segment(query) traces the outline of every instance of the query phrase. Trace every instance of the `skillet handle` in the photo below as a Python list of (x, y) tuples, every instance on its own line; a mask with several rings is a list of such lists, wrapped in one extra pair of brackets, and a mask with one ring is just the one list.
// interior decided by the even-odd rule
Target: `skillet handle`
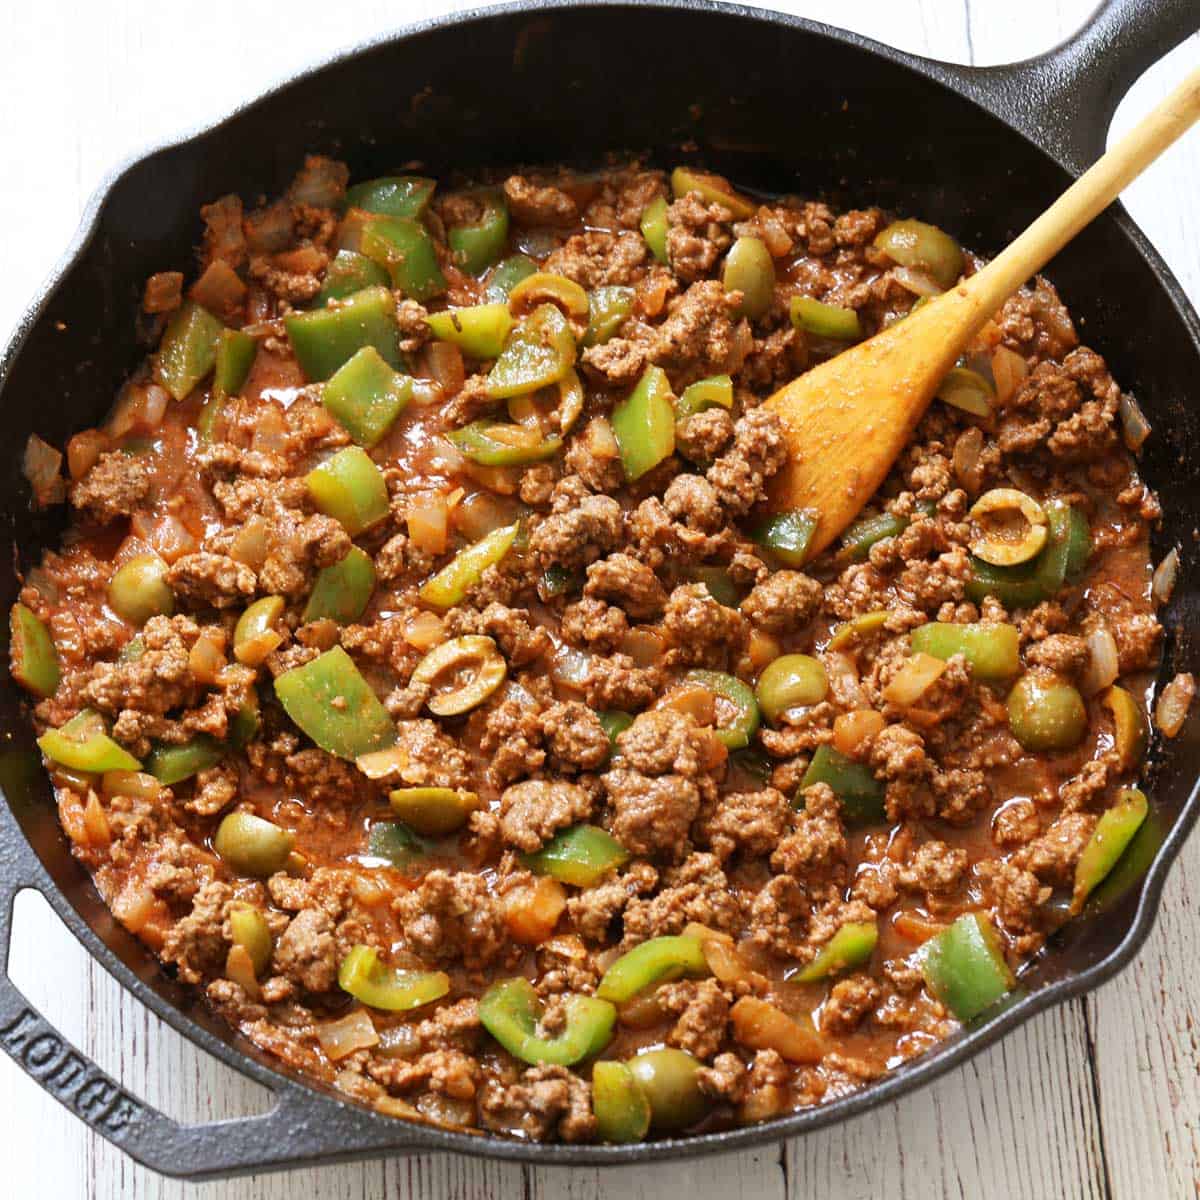
[(1007, 121), (1017, 124), (1030, 138), (1050, 151), (1060, 162), (1078, 175), (1104, 153), (1107, 131), (1121, 99), (1144, 71), (1200, 28), (1200, 4), (1195, 0), (1104, 0), (1077, 33), (1046, 53), (1021, 62), (993, 67), (953, 69), (948, 73), (955, 86)]
[(418, 1148), (419, 1135), (403, 1122), (377, 1117), (280, 1077), (274, 1087), (278, 1104), (266, 1114), (189, 1126), (171, 1119), (137, 1099), (52, 1027), (17, 988), (8, 974), (15, 896), (25, 888), (50, 891), (49, 879), (0, 794), (0, 1045), (27, 1074), (96, 1132), (142, 1164), (164, 1175), (197, 1179), (240, 1174), (353, 1156), (373, 1151), (399, 1153)]

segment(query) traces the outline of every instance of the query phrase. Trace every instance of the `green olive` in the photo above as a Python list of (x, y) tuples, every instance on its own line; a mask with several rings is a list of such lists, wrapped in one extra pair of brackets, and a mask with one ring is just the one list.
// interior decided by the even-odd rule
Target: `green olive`
[(293, 848), (293, 835), (273, 823), (248, 812), (236, 811), (225, 816), (218, 828), (213, 844), (217, 853), (228, 865), (241, 874), (258, 877), (270, 876), (283, 868)]
[(248, 902), (236, 902), (230, 906), (228, 915), (233, 943), (244, 947), (248, 953), (257, 975), (261, 975), (271, 960), (273, 941), (266, 919), (260, 910)]
[(685, 1129), (700, 1120), (708, 1110), (708, 1101), (700, 1088), (697, 1076), (702, 1064), (687, 1052), (671, 1047), (638, 1054), (627, 1063), (651, 1107), (651, 1126), (656, 1130), (669, 1132)]
[(756, 688), (756, 697), (763, 713), (773, 724), (787, 709), (815, 704), (826, 698), (828, 683), (825, 668), (817, 658), (802, 654), (788, 654), (775, 659), (761, 672)]
[(419, 834), (430, 837), (445, 836), (460, 829), (479, 806), (477, 793), (444, 787), (407, 787), (390, 791), (390, 801), (393, 811), (405, 824)]
[(876, 236), (874, 246), (902, 266), (924, 271), (931, 275), (944, 290), (953, 286), (962, 273), (964, 262), (962, 251), (955, 241), (938, 227), (912, 219), (895, 221)]
[(1032, 752), (1062, 750), (1074, 747), (1083, 739), (1087, 726), (1087, 712), (1082, 697), (1076, 688), (1053, 674), (1032, 672), (1021, 677), (1010, 692), (1007, 705), (1011, 730), (1024, 749)]
[(284, 599), (279, 596), (268, 596), (255, 601), (247, 607), (238, 620), (234, 633), (234, 653), (239, 662), (251, 666), (258, 666), (284, 639), (274, 628), (284, 610)]
[(108, 589), (108, 601), (111, 608), (125, 621), (141, 626), (154, 615), (171, 615), (174, 608), (173, 594), (166, 581), (167, 565), (158, 555), (146, 554), (132, 558), (120, 567), (111, 578)]
[(736, 240), (726, 256), (722, 276), (723, 285), (727, 291), (741, 291), (743, 295), (740, 314), (755, 319), (765, 314), (770, 307), (775, 287), (775, 269), (773, 260), (765, 245), (759, 238), (741, 237)]

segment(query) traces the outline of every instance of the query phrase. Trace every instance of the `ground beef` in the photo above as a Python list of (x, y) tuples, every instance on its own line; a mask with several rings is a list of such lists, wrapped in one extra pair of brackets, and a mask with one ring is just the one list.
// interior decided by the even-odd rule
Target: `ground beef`
[(824, 1032), (835, 1034), (852, 1033), (881, 998), (881, 990), (878, 984), (867, 975), (857, 974), (838, 981), (831, 987), (829, 995), (821, 1011), (821, 1027)]
[(607, 761), (611, 750), (611, 743), (597, 715), (580, 702), (571, 701), (554, 705), (541, 716), (540, 724), (555, 764), (561, 769), (569, 771), (598, 769)]
[(634, 619), (652, 618), (660, 614), (667, 601), (666, 592), (654, 573), (644, 564), (627, 554), (617, 553), (588, 566), (584, 595), (601, 599), (617, 605)]
[(711, 273), (718, 260), (732, 244), (730, 230), (731, 212), (718, 204), (707, 204), (698, 193), (693, 192), (674, 202), (667, 209), (667, 248), (669, 264), (676, 275), (687, 282), (701, 280)]
[(564, 641), (580, 647), (591, 648), (601, 653), (610, 653), (616, 650), (629, 627), (625, 613), (619, 607), (591, 597), (586, 597), (564, 609), (560, 626)]
[(666, 677), (659, 666), (639, 667), (626, 655), (618, 653), (607, 657), (592, 657), (584, 683), (585, 700), (590, 707), (597, 710), (635, 711), (649, 705), (662, 689)]
[(649, 857), (660, 855), (669, 860), (681, 860), (689, 850), (688, 830), (699, 809), (700, 793), (694, 783), (678, 775), (648, 776), (634, 770), (615, 768), (601, 778), (612, 810), (611, 833), (632, 854)]
[(742, 909), (717, 858), (710, 853), (692, 853), (681, 865), (665, 872), (659, 891), (654, 896), (630, 898), (625, 908), (624, 929), (626, 943), (632, 945), (656, 936), (680, 933), (688, 923), (695, 922), (720, 931), (737, 930), (743, 918)]
[(254, 571), (227, 555), (202, 552), (182, 556), (171, 567), (167, 574), (167, 581), (176, 595), (200, 607), (226, 608), (242, 605), (255, 594), (257, 583)]
[(586, 791), (574, 784), (558, 781), (528, 780), (510, 787), (502, 795), (500, 805), (501, 829), (505, 842), (527, 852), (535, 851), (559, 829), (578, 823), (589, 816), (593, 802)]
[(622, 764), (642, 773), (651, 775), (674, 774), (693, 780), (707, 770), (712, 760), (710, 735), (690, 716), (670, 708), (662, 708), (639, 715), (628, 729), (618, 735), (617, 742)]
[(649, 256), (645, 241), (637, 234), (629, 232), (612, 233), (603, 231), (590, 231), (569, 238), (564, 245), (550, 255), (544, 266), (545, 271), (565, 276), (589, 290), (602, 286), (628, 286), (636, 283), (643, 273)]
[(781, 839), (771, 855), (772, 869), (800, 878), (809, 877), (822, 869), (837, 868), (846, 861), (848, 850), (841, 819), (841, 806), (828, 784), (818, 783), (807, 788), (801, 793), (804, 807), (795, 820), (793, 831)]
[(530, 551), (543, 570), (555, 565), (567, 569), (584, 567), (618, 547), (622, 533), (622, 516), (619, 504), (608, 496), (589, 495), (576, 506), (563, 511), (554, 511), (536, 526), (530, 536)]
[(650, 348), (645, 341), (618, 335), (599, 345), (585, 348), (580, 359), (589, 372), (609, 388), (622, 388), (632, 386), (641, 376), (648, 360)]
[(332, 921), (327, 913), (318, 908), (306, 908), (294, 916), (276, 943), (272, 960), (272, 970), (306, 992), (319, 993), (329, 991), (336, 984), (339, 961)]
[(811, 621), (821, 606), (823, 589), (820, 583), (799, 571), (781, 570), (768, 575), (764, 581), (758, 584), (742, 602), (741, 610), (751, 621), (771, 633), (786, 634), (800, 630)]
[(506, 180), (503, 187), (510, 213), (513, 219), (521, 224), (534, 226), (543, 225), (571, 225), (578, 219), (578, 208), (571, 196), (555, 186), (540, 184), (522, 175), (513, 175)]
[(741, 366), (752, 340), (748, 327), (737, 319), (738, 302), (727, 294), (719, 281), (704, 281), (693, 284), (670, 308), (668, 317), (657, 329), (650, 356), (652, 360), (670, 370), (686, 375), (703, 375), (735, 372)]
[(414, 890), (400, 893), (392, 900), (392, 906), (413, 952), (437, 961), (460, 960), (470, 970), (478, 969), (496, 960), (502, 953), (507, 942), (500, 905), (484, 878), (468, 871), (450, 872), (439, 868), (428, 871)]
[(723, 408), (715, 407), (694, 414), (676, 425), (676, 450), (685, 458), (695, 464), (705, 466), (717, 458), (728, 446), (734, 437), (734, 425), (729, 413)]
[(211, 881), (196, 891), (190, 913), (174, 925), (166, 934), (162, 952), (165, 960), (176, 965), (180, 979), (188, 983), (199, 983), (208, 972), (222, 969), (228, 948), (222, 929), (226, 909), (233, 896), (232, 890), (225, 882)]
[(712, 1058), (723, 1042), (730, 1008), (729, 1000), (715, 979), (705, 979), (698, 981), (684, 981), (666, 984), (655, 991), (655, 999), (664, 1011), (678, 1019), (667, 1037), (669, 1044), (679, 1047), (701, 1060)]
[(452, 609), (447, 619), (447, 632), (453, 636), (468, 634), (489, 636), (495, 639), (511, 667), (517, 668), (526, 666), (540, 658), (550, 647), (550, 637), (545, 628), (533, 625), (527, 612), (494, 602), (481, 611), (466, 606)]
[(738, 851), (750, 856), (763, 856), (771, 853), (780, 842), (791, 822), (792, 810), (788, 799), (775, 788), (766, 788), (755, 792), (721, 795), (710, 813), (702, 815), (697, 825), (698, 840), (707, 844), (722, 862)]
[(639, 862), (634, 864), (623, 874), (585, 889), (568, 899), (567, 910), (572, 923), (582, 937), (593, 942), (606, 941), (611, 923), (634, 897), (651, 892), (658, 880), (658, 873), (649, 863)]
[(70, 488), (70, 503), (94, 521), (104, 524), (132, 515), (150, 493), (152, 480), (148, 468), (140, 456), (119, 451), (101, 454), (89, 471)]
[(735, 439), (732, 448), (712, 465), (707, 472), (707, 479), (716, 491), (718, 498), (731, 515), (742, 516), (763, 497), (763, 484), (780, 469), (786, 459), (787, 452), (781, 420), (769, 409), (757, 408), (743, 416), (735, 425)]
[(672, 645), (671, 660), (677, 663), (723, 669), (733, 657), (739, 654), (747, 636), (746, 622), (738, 611), (725, 606), (715, 599), (704, 584), (687, 584), (675, 588), (666, 605), (662, 626)]
[(590, 1086), (577, 1075), (561, 1066), (542, 1066), (525, 1069), (520, 1082), (505, 1086), (497, 1082), (486, 1085), (480, 1096), (479, 1109), (481, 1121), (489, 1128), (519, 1133), (533, 1140), (546, 1140), (553, 1132), (569, 1143), (594, 1137), (596, 1121), (592, 1114)]

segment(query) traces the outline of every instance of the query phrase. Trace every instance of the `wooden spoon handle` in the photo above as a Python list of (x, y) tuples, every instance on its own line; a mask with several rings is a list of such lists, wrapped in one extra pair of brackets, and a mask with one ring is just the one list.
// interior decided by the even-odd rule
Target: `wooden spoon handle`
[(977, 304), (981, 324), (1119, 195), (1127, 185), (1200, 118), (1200, 68), (1196, 69), (1173, 91), (1089, 169), (995, 259), (961, 286), (971, 293)]

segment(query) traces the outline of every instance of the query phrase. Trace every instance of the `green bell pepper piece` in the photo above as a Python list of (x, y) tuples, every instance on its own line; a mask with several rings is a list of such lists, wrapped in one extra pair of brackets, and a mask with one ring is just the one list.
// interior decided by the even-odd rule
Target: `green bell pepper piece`
[(644, 209), (640, 222), (640, 232), (658, 263), (664, 264), (668, 262), (667, 242), (668, 226), (667, 216), (668, 202), (666, 197), (658, 197)]
[(534, 430), (520, 424), (500, 422), (487, 418), (482, 418), (444, 436), (467, 458), (483, 466), (511, 466), (528, 464), (552, 458), (562, 447), (562, 439), (556, 435), (540, 438)]
[(184, 302), (169, 321), (159, 346), (155, 367), (156, 378), (177, 402), (183, 400), (214, 369), (218, 340), (225, 327), (219, 319), (191, 300)]
[(858, 341), (863, 336), (857, 310), (825, 303), (805, 296), (792, 296), (789, 306), (791, 321), (794, 327), (823, 338), (841, 341)]
[(213, 395), (222, 399), (238, 394), (245, 383), (256, 355), (258, 343), (253, 337), (238, 330), (223, 329), (218, 338), (215, 351)]
[(107, 735), (107, 726), (99, 713), (86, 708), (59, 728), (47, 732), (38, 739), (37, 744), (46, 757), (70, 769), (97, 774), (115, 770), (141, 771), (141, 763)]
[(394, 1012), (407, 1011), (434, 1002), (450, 991), (450, 978), (445, 972), (404, 970), (391, 967), (380, 961), (377, 950), (358, 943), (347, 953), (339, 967), (338, 981), (341, 988), (367, 1006)]
[(681, 166), (674, 169), (671, 176), (672, 194), (680, 200), (692, 192), (698, 193), (707, 204), (717, 204), (729, 211), (736, 220), (747, 220), (754, 216), (757, 205), (749, 199), (733, 191), (726, 180), (721, 176), (691, 168)]
[(303, 620), (307, 622), (330, 618), (341, 625), (353, 624), (360, 618), (365, 610), (376, 584), (376, 572), (372, 558), (357, 546), (352, 546), (346, 556), (338, 562), (321, 570), (317, 576), (303, 614)]
[(10, 611), (10, 668), (12, 677), (26, 689), (41, 697), (51, 697), (57, 689), (61, 675), (60, 663), (55, 645), (47, 626), (25, 604), (15, 603)]
[(618, 710), (612, 710), (596, 713), (601, 725), (610, 740), (611, 748), (611, 759), (620, 758), (620, 750), (617, 743), (618, 736), (633, 724), (634, 718), (632, 714)]
[(910, 635), (910, 645), (914, 653), (926, 653), (945, 661), (957, 653), (963, 655), (974, 677), (986, 681), (1002, 681), (1010, 678), (1020, 670), (1018, 629), (1008, 624), (960, 624), (932, 622), (914, 629)]
[(411, 400), (413, 386), (411, 378), (397, 373), (373, 346), (363, 346), (322, 386), (322, 404), (362, 447), (372, 448), (382, 439)]
[(642, 1141), (650, 1127), (651, 1111), (649, 1102), (629, 1067), (624, 1063), (613, 1060), (595, 1062), (592, 1069), (592, 1101), (599, 1139), (606, 1143), (622, 1144)]
[(505, 399), (537, 390), (563, 380), (574, 366), (577, 354), (575, 339), (565, 316), (556, 305), (548, 303), (539, 306), (510, 332), (503, 350), (488, 376), (488, 392), (493, 399)]
[(1005, 959), (998, 933), (987, 914), (967, 913), (924, 944), (919, 953), (921, 968), (929, 991), (961, 1021), (970, 1022), (1012, 989), (1015, 979)]
[(786, 566), (799, 567), (804, 563), (812, 537), (817, 525), (817, 516), (806, 510), (793, 510), (769, 517), (758, 525), (751, 533), (752, 540), (769, 551)]
[[(714, 731), (719, 740), (730, 750), (737, 750), (747, 746), (759, 728), (760, 720), (760, 708), (753, 689), (749, 685), (733, 676), (719, 671), (696, 669), (685, 674), (685, 682), (697, 684), (709, 690), (720, 700), (732, 707), (732, 717), (722, 722)], [(718, 710), (719, 719), (725, 715)]]
[(242, 749), (257, 736), (261, 723), (261, 707), (257, 691), (251, 689), (231, 722), (229, 735), (231, 744), (235, 749)]
[(828, 976), (860, 965), (869, 959), (878, 941), (878, 926), (875, 920), (863, 922), (852, 922), (842, 925), (811, 961), (801, 970), (787, 978), (803, 983), (815, 982)]
[(604, 344), (613, 336), (632, 311), (635, 293), (633, 288), (621, 286), (601, 286), (589, 293), (589, 324), (583, 340), (583, 346), (588, 347)]
[(592, 825), (580, 824), (558, 833), (536, 853), (524, 855), (522, 860), (529, 869), (579, 887), (591, 887), (612, 870), (625, 864), (630, 858), (629, 852), (603, 829)]
[(1079, 509), (1058, 500), (1045, 503), (1048, 531), (1047, 544), (1034, 560), (1011, 567), (994, 566), (972, 556), (971, 563), (972, 576), (966, 584), (966, 595), (977, 603), (991, 594), (1010, 610), (1035, 607), (1039, 603), (1055, 596), (1064, 584), (1077, 578), (1085, 568), (1091, 552), (1092, 540), (1086, 515)]
[(538, 272), (538, 266), (532, 259), (522, 253), (503, 259), (491, 273), (485, 293), (485, 299), (490, 303), (506, 303), (513, 288), (524, 279)]
[(352, 761), (360, 756), (395, 744), (396, 732), (392, 720), (345, 650), (337, 646), (309, 662), (279, 675), (274, 682), (275, 693), (289, 717), (316, 745), (334, 755)]
[(380, 469), (360, 447), (345, 447), (308, 474), (305, 480), (310, 497), (319, 511), (338, 520), (353, 538), (387, 517), (390, 510), (386, 484)]
[(884, 512), (860, 518), (851, 524), (842, 536), (842, 555), (851, 561), (860, 562), (866, 559), (871, 548), (882, 539), (897, 536), (905, 530), (910, 522), (905, 518)]
[(356, 184), (347, 189), (345, 197), (347, 209), (356, 208), (372, 213), (389, 216), (415, 219), (421, 217), (427, 209), (436, 187), (434, 179), (412, 176), (386, 176)]
[(1071, 910), (1072, 914), (1078, 913), (1095, 887), (1109, 875), (1145, 821), (1149, 810), (1148, 800), (1143, 792), (1136, 788), (1121, 789), (1115, 803), (1102, 814), (1076, 865)]
[(428, 850), (425, 844), (414, 832), (401, 822), (380, 821), (372, 824), (368, 836), (368, 854), (372, 857), (384, 859), (394, 867), (402, 869), (409, 865), (413, 860), (424, 856)]
[(450, 563), (427, 581), (420, 589), (419, 598), (431, 606), (445, 610), (461, 602), (468, 591), (478, 583), (487, 568), (501, 561), (509, 552), (517, 535), (519, 523), (494, 530), (479, 541), (457, 553)]
[(687, 387), (676, 402), (676, 421), (681, 422), (696, 414), (715, 407), (731, 409), (733, 401), (733, 389), (731, 376), (724, 374), (698, 380)]
[(699, 566), (691, 568), (688, 572), (689, 578), (704, 585), (709, 594), (722, 605), (729, 608), (738, 608), (744, 595), (743, 589), (733, 580), (726, 568), (714, 566)]
[(427, 323), (436, 338), (456, 344), (467, 354), (478, 359), (494, 359), (500, 355), (513, 324), (507, 303), (491, 303), (471, 307), (451, 309), (429, 315)]
[(340, 302), (322, 308), (286, 316), (284, 323), (292, 348), (307, 378), (314, 381), (326, 381), (363, 346), (373, 346), (385, 361), (394, 366), (400, 365), (394, 298), (386, 287), (369, 287)]
[(452, 227), (447, 230), (447, 239), (456, 263), (465, 273), (477, 276), (499, 259), (507, 245), (509, 229), (509, 212), (503, 193), (496, 189), (487, 188), (473, 193), (482, 206), (483, 212), (477, 221)]
[(165, 786), (171, 786), (217, 764), (225, 755), (226, 747), (214, 738), (204, 734), (198, 734), (187, 742), (177, 745), (158, 743), (153, 747), (145, 762), (144, 770)]
[(762, 786), (769, 784), (773, 773), (773, 766), (769, 758), (758, 750), (752, 749), (743, 749), (730, 754), (730, 764)]
[(617, 1004), (624, 1003), (648, 987), (688, 974), (700, 976), (710, 972), (699, 939), (686, 936), (659, 936), (643, 942), (613, 962), (601, 979), (596, 991), (596, 996)]
[(614, 1006), (606, 1000), (580, 995), (568, 995), (564, 1002), (566, 1024), (562, 1032), (553, 1037), (538, 1037), (536, 1029), (541, 1013), (541, 1004), (531, 983), (522, 976), (493, 984), (479, 1000), (479, 1020), (496, 1041), (515, 1057), (532, 1065), (550, 1064), (570, 1066), (599, 1052), (611, 1039), (616, 1013)]
[(340, 250), (327, 267), (322, 287), (316, 298), (315, 307), (324, 307), (332, 300), (342, 300), (369, 287), (388, 286), (390, 282), (388, 272), (376, 262), (364, 255), (352, 250)]
[(722, 271), (722, 283), (727, 292), (740, 291), (743, 297), (737, 315), (756, 320), (766, 314), (772, 302), (776, 279), (774, 261), (764, 242), (759, 237), (743, 236), (736, 239), (726, 255)]
[(584, 582), (583, 572), (568, 569), (558, 564), (552, 564), (543, 574), (538, 585), (538, 594), (545, 601), (580, 590)]
[(626, 480), (635, 481), (670, 456), (675, 450), (675, 413), (671, 401), (670, 381), (661, 367), (649, 365), (628, 397), (617, 404), (612, 413), (611, 423), (618, 445)]
[(409, 218), (380, 216), (364, 227), (361, 239), (361, 252), (387, 270), (394, 288), (403, 292), (406, 297), (422, 301), (445, 292), (447, 284), (439, 264), (433, 239), (423, 225)]
[(881, 823), (885, 818), (884, 799), (885, 789), (866, 766), (851, 759), (827, 745), (821, 745), (816, 750), (801, 782), (801, 791), (818, 783), (827, 783), (840, 801), (845, 819), (850, 823), (863, 824)]

